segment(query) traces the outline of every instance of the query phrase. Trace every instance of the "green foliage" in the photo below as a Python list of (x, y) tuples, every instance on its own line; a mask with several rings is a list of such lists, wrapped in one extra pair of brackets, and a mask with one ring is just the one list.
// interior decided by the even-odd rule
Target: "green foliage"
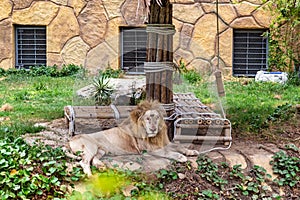
[(31, 67), (28, 69), (20, 68), (22, 69), (11, 68), (5, 71), (6, 70), (1, 69), (0, 72), (0, 77), (3, 76), (15, 75), (22, 76), (29, 76), (33, 77), (40, 76), (59, 77), (71, 76), (76, 74), (83, 70), (84, 69), (80, 66), (79, 66), (71, 64), (67, 65), (63, 65), (61, 69), (58, 69), (58, 67), (54, 65), (55, 66), (35, 66)]
[(194, 84), (201, 82), (203, 80), (199, 73), (194, 69), (189, 69), (189, 70), (186, 68), (185, 64), (181, 59), (180, 61), (179, 72), (180, 72), (184, 79), (188, 81), (189, 82), (187, 83)]
[(299, 0), (294, 0), (290, 1), (284, 0), (268, 0), (270, 10), (273, 16), (275, 16), (273, 21), (270, 26), (269, 49), (269, 63), (270, 69), (274, 69), (284, 71), (299, 71), (300, 63), (300, 52), (298, 47), (300, 43), (300, 38), (299, 34), (300, 26), (300, 5)]
[(300, 72), (289, 72), (288, 75), (288, 80), (286, 84), (294, 86), (300, 86)]
[(288, 104), (280, 105), (268, 116), (267, 121), (268, 122), (272, 121), (272, 122), (280, 120), (285, 121), (286, 121), (292, 118), (293, 115), (294, 117), (295, 111), (292, 107), (292, 105), (287, 103)]
[(275, 181), (279, 186), (283, 186), (287, 185), (291, 187), (293, 187), (298, 184), (299, 184), (300, 180), (300, 158), (292, 156), (289, 156), (286, 152), (282, 151), (278, 151), (272, 158), (274, 159), (270, 162), (273, 168), (274, 173), (279, 175), (279, 176)]
[(102, 171), (98, 171), (94, 176), (83, 183), (83, 186), (86, 191), (80, 192), (74, 190), (69, 199), (73, 200), (90, 199), (126, 199), (130, 200), (141, 199), (147, 199), (151, 200), (162, 199), (169, 199), (167, 195), (161, 192), (156, 188), (150, 184), (146, 183), (146, 181), (142, 179), (143, 175), (138, 173), (138, 172), (118, 170), (116, 169), (110, 169)]
[(221, 178), (218, 173), (218, 165), (212, 162), (212, 160), (204, 156), (199, 156), (197, 160), (198, 166), (197, 174), (198, 173), (199, 173), (201, 177), (206, 179), (206, 180), (210, 182), (214, 185), (219, 187), (222, 189), (228, 182), (228, 181)]
[(100, 172), (95, 175), (95, 176), (91, 178), (86, 182), (84, 184), (87, 191), (82, 194), (78, 193), (77, 192), (73, 193), (74, 197), (81, 195), (85, 196), (90, 195), (94, 197), (106, 197), (113, 196), (121, 194), (121, 189), (126, 186), (130, 184), (129, 178), (124, 175), (126, 174), (113, 170), (108, 170), (106, 171)]
[(93, 79), (93, 85), (95, 88), (95, 92), (94, 96), (96, 105), (109, 105), (111, 102), (111, 96), (113, 92), (113, 90), (112, 88), (109, 84), (109, 78), (105, 75), (101, 75)]
[(198, 72), (192, 69), (190, 70), (189, 70), (185, 73), (182, 74), (185, 80), (187, 80), (189, 83), (194, 84), (202, 81), (202, 78)]
[(109, 66), (104, 70), (99, 71), (99, 76), (104, 76), (108, 78), (119, 78), (123, 76), (124, 74), (123, 70), (119, 69), (113, 69)]
[[(230, 167), (228, 163), (223, 162), (219, 163), (214, 162), (206, 156), (200, 155), (196, 160), (198, 167), (196, 168), (192, 167), (189, 162), (183, 164), (175, 163), (166, 170), (160, 170), (159, 173), (158, 180), (160, 188), (164, 188), (169, 191), (169, 195), (175, 199), (221, 199), (263, 199), (268, 200), (281, 198), (278, 194), (272, 193), (269, 189), (268, 185), (272, 185), (271, 181), (271, 177), (263, 167), (255, 165), (248, 170), (243, 170), (241, 163)], [(184, 187), (187, 182), (195, 187), (193, 191), (189, 189), (186, 194), (181, 189), (179, 193), (177, 187)], [(172, 178), (174, 173), (185, 173), (188, 178)], [(201, 189), (205, 185), (211, 185), (210, 189)], [(197, 177), (194, 179), (190, 177)]]
[(243, 166), (240, 164), (236, 164), (238, 165), (234, 165), (232, 168), (232, 169), (229, 174), (230, 176), (230, 178), (236, 178), (241, 180), (245, 180), (246, 178), (246, 177), (243, 172), (241, 167)]
[(74, 168), (70, 171), (67, 170), (67, 158), (61, 148), (52, 149), (52, 147), (34, 144), (33, 146), (29, 146), (22, 138), (18, 138), (14, 139), (10, 137), (6, 137), (8, 138), (0, 140), (0, 144), (1, 148), (0, 153), (0, 185), (1, 183), (0, 192), (0, 196), (4, 199), (33, 199), (58, 198), (63, 198), (66, 194), (67, 185), (71, 185), (76, 181), (80, 180), (83, 176), (82, 170), (78, 168)]
[(162, 179), (166, 181), (169, 181), (178, 179), (178, 175), (176, 171), (171, 170), (161, 169), (157, 174), (157, 178)]
[(254, 165), (252, 169), (250, 170), (250, 174), (246, 176), (242, 169), (240, 164), (237, 165), (234, 165), (229, 173), (229, 177), (236, 182), (234, 185), (235, 190), (241, 192), (242, 195), (252, 197), (252, 199), (261, 199), (266, 196), (266, 191), (268, 188), (263, 184), (265, 183), (267, 178), (271, 180), (271, 175), (267, 174), (266, 169), (260, 166)]
[(215, 193), (211, 190), (203, 190), (201, 193), (203, 197), (211, 199), (219, 199), (220, 198), (218, 194)]

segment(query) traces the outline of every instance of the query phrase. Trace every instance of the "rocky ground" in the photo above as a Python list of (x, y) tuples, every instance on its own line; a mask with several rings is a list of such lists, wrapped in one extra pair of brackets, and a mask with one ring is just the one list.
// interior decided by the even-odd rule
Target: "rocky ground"
[[(173, 199), (214, 199), (276, 199), (276, 195), (281, 196), (281, 199), (297, 199), (300, 195), (300, 186), (299, 181), (293, 187), (287, 186), (279, 187), (273, 180), (278, 177), (278, 174), (274, 174), (270, 162), (275, 154), (283, 149), (289, 156), (300, 158), (300, 153), (295, 147), (300, 148), (300, 117), (298, 116), (292, 120), (280, 126), (275, 126), (263, 131), (259, 134), (244, 134), (241, 136), (233, 131), (233, 142), (231, 148), (225, 151), (213, 151), (206, 154), (205, 157), (199, 159), (192, 157), (188, 163), (171, 163), (171, 161), (164, 159), (145, 155), (141, 156), (134, 155), (130, 156), (110, 158), (105, 158), (104, 160), (108, 166), (116, 166), (133, 170), (142, 168), (145, 171), (155, 171), (161, 168), (167, 169), (170, 172), (174, 171), (178, 172), (178, 177), (175, 179), (165, 176), (160, 180), (163, 185), (164, 190), (173, 194)], [(46, 127), (46, 131), (33, 135), (26, 135), (25, 137), (28, 142), (32, 142), (38, 140), (54, 147), (65, 145), (69, 139), (67, 125), (64, 119), (59, 119), (49, 123), (44, 123), (38, 124)], [(296, 163), (298, 170), (295, 175), (300, 177), (300, 162)], [(257, 174), (262, 174), (263, 181), (257, 178)], [(199, 170), (199, 165), (208, 167)], [(265, 171), (254, 166), (261, 166)], [(266, 174), (270, 174), (273, 177), (267, 177)], [(253, 184), (250, 191), (249, 184)], [(226, 179), (226, 183), (221, 182)]]

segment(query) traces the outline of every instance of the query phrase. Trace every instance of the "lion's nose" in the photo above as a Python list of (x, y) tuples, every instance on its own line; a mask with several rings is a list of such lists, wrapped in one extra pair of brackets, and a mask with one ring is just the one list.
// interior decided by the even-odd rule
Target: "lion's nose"
[(155, 132), (156, 132), (157, 128), (156, 130), (156, 127), (152, 127), (151, 126), (150, 131)]

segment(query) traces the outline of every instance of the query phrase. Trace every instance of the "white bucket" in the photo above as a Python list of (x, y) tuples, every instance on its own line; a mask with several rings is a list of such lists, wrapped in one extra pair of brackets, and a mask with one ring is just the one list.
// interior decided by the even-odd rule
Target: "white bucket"
[(268, 81), (275, 82), (283, 84), (288, 80), (288, 74), (285, 72), (270, 72), (262, 71), (258, 71), (255, 77), (255, 81)]

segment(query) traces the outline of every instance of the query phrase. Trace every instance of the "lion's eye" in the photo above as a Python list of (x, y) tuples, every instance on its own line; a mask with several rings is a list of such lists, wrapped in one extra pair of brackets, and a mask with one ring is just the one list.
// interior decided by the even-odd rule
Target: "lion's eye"
[(148, 117), (145, 119), (148, 121), (151, 119)]

